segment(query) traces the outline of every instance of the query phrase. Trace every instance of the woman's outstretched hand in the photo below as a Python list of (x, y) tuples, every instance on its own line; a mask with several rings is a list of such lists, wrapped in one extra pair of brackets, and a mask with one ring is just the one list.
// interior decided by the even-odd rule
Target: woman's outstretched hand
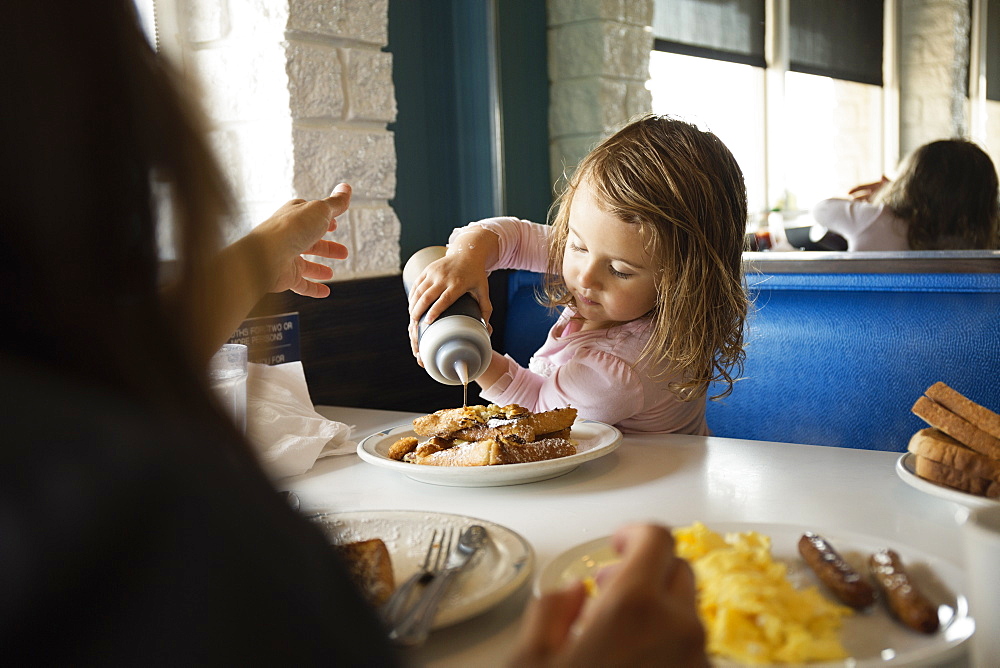
[(327, 297), (330, 293), (330, 288), (321, 282), (333, 277), (333, 268), (307, 259), (302, 255), (311, 255), (333, 259), (345, 259), (348, 255), (348, 250), (344, 245), (322, 238), (327, 232), (335, 230), (337, 226), (336, 217), (347, 211), (351, 196), (351, 187), (344, 182), (336, 186), (329, 197), (317, 200), (291, 200), (278, 209), (270, 218), (259, 225), (251, 232), (262, 240), (273, 280), (269, 288), (270, 293), (290, 290), (298, 294), (311, 297)]

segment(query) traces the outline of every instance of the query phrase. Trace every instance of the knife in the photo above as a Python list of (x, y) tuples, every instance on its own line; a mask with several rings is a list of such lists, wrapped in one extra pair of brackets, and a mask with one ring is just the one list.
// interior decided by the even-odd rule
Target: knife
[(485, 544), (488, 539), (488, 534), (485, 528), (479, 525), (472, 525), (463, 530), (456, 546), (449, 556), (444, 570), (428, 584), (415, 604), (397, 625), (390, 631), (389, 638), (397, 644), (409, 646), (419, 645), (427, 638), (440, 602), (448, 586), (454, 579), (470, 562), (472, 558)]

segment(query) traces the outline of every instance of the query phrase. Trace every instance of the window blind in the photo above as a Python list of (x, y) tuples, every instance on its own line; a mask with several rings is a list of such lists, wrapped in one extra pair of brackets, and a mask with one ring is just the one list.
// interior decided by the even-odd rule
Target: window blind
[[(790, 70), (882, 86), (883, 0), (789, 0), (789, 36)], [(765, 4), (763, 0), (656, 0), (653, 23), (656, 50), (765, 67)]]
[(883, 0), (791, 0), (789, 9), (790, 15), (789, 53), (791, 70), (804, 73), (881, 86), (882, 80), (883, 20)]
[(764, 0), (655, 0), (653, 27), (655, 41), (654, 48), (661, 51), (765, 67), (764, 50)]

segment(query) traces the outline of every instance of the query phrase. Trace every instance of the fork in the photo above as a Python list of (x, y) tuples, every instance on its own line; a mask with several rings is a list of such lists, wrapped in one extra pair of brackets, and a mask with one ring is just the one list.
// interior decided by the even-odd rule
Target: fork
[(453, 542), (454, 528), (434, 531), (423, 560), (420, 569), (395, 590), (381, 610), (381, 616), (385, 624), (390, 628), (394, 627), (401, 618), (414, 589), (418, 586), (426, 586), (444, 567)]
[(424, 589), (417, 601), (396, 626), (391, 629), (389, 637), (396, 645), (415, 646), (422, 644), (430, 632), (440, 603), (450, 583), (471, 561), (472, 557), (476, 555), (488, 539), (488, 534), (485, 528), (479, 525), (472, 525), (462, 531), (454, 551), (450, 551), (445, 566)]

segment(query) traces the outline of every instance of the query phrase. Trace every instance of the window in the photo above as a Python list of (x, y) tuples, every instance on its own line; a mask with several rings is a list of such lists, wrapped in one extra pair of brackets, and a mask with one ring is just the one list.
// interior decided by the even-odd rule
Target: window
[(731, 148), (746, 177), (752, 230), (775, 209), (781, 210), (788, 226), (817, 200), (845, 192), (856, 184), (876, 179), (884, 172), (882, 78), (882, 3), (869, 0), (791, 0), (774, 3), (780, 9), (765, 16), (764, 0), (744, 0), (722, 3), (705, 0), (657, 0), (654, 19), (655, 49), (651, 57), (650, 85), (655, 113), (677, 115), (717, 134)]
[(882, 87), (816, 75), (788, 72), (785, 78), (786, 143), (785, 176), (786, 202), (777, 202), (778, 207), (790, 209), (789, 215), (793, 217), (821, 199), (846, 194), (849, 189), (859, 184), (875, 181), (883, 174), (883, 142)]
[[(764, 123), (764, 69), (760, 67), (656, 50), (652, 52), (650, 62), (652, 109), (655, 113), (680, 117), (716, 134), (732, 151), (745, 176), (750, 210), (756, 212), (767, 211), (765, 171), (765, 138), (761, 129)], [(705, 86), (706, 81), (714, 82), (711, 86)]]

